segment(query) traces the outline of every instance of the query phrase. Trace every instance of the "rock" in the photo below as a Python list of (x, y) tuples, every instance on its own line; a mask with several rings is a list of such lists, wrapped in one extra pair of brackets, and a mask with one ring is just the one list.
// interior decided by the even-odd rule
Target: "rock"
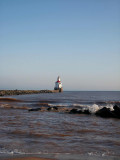
[(56, 107), (53, 107), (54, 110), (58, 110), (58, 107), (54, 106)]
[(101, 109), (96, 112), (95, 115), (106, 118), (115, 118), (117, 116), (111, 111), (110, 110), (110, 109), (105, 107)]
[(29, 111), (38, 111), (42, 109), (40, 108), (33, 108), (31, 109), (27, 110)]
[(76, 109), (71, 109), (69, 113), (72, 114), (78, 114), (78, 110)]
[(69, 112), (69, 109), (64, 109), (64, 112)]
[(86, 114), (91, 114), (89, 110), (84, 110), (83, 113)]
[(50, 111), (51, 109), (51, 107), (48, 107), (47, 110)]
[(58, 107), (54, 107), (56, 106), (52, 107), (48, 107), (47, 109), (48, 111), (55, 110), (53, 111), (58, 110)]
[(16, 95), (29, 94), (33, 94), (46, 93), (55, 93), (51, 90), (19, 90), (15, 89), (17, 90), (0, 90), (0, 96), (11, 95)]
[(71, 109), (69, 113), (72, 114), (91, 114), (89, 110), (81, 110), (75, 109)]
[(111, 111), (118, 117), (116, 118), (120, 118), (120, 107), (116, 105), (113, 107), (114, 111)]

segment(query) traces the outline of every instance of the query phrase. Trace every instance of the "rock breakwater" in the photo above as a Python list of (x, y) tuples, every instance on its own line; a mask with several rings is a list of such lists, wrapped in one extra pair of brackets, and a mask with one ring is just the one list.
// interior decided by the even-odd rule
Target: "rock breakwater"
[(54, 90), (0, 90), (0, 96), (4, 96), (13, 95), (17, 95), (30, 94), (34, 94), (47, 93), (54, 93)]

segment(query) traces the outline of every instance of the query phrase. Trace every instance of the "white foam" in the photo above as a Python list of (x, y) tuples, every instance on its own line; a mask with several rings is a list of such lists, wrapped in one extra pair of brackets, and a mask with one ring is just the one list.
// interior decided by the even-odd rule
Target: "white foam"
[(114, 110), (113, 107), (113, 105), (111, 104), (109, 104), (105, 107), (108, 108), (112, 111)]
[(98, 104), (89, 105), (85, 105), (77, 104), (73, 104), (74, 107), (77, 107), (83, 110), (84, 110), (88, 109), (91, 113), (95, 113), (96, 111), (100, 109), (100, 106), (96, 105)]
[(54, 106), (61, 107), (66, 107), (70, 105), (64, 104), (49, 104), (50, 107), (56, 107)]
[(93, 106), (88, 106), (89, 111), (92, 113), (94, 113), (100, 109), (100, 108), (101, 107), (96, 104), (91, 105)]
[(91, 105), (85, 105), (77, 104), (73, 104), (73, 106), (83, 110), (87, 109), (92, 113), (94, 114), (96, 112), (104, 107), (109, 108), (112, 112), (114, 110), (113, 107), (113, 105), (111, 104), (109, 104), (105, 106), (95, 104)]

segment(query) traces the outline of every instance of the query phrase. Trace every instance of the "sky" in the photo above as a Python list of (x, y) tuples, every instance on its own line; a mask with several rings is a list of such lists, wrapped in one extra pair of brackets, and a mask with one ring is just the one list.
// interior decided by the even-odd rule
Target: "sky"
[(120, 91), (120, 0), (0, 0), (0, 89), (53, 89), (58, 75), (60, 75), (64, 90), (87, 91)]

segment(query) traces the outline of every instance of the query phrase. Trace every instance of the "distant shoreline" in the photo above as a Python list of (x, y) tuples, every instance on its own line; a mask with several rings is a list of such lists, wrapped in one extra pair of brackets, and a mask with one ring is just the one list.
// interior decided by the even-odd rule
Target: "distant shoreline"
[(19, 90), (15, 89), (17, 90), (0, 90), (0, 96), (4, 96), (15, 95), (19, 95), (30, 94), (34, 94), (47, 93), (55, 93), (60, 91), (56, 90)]

